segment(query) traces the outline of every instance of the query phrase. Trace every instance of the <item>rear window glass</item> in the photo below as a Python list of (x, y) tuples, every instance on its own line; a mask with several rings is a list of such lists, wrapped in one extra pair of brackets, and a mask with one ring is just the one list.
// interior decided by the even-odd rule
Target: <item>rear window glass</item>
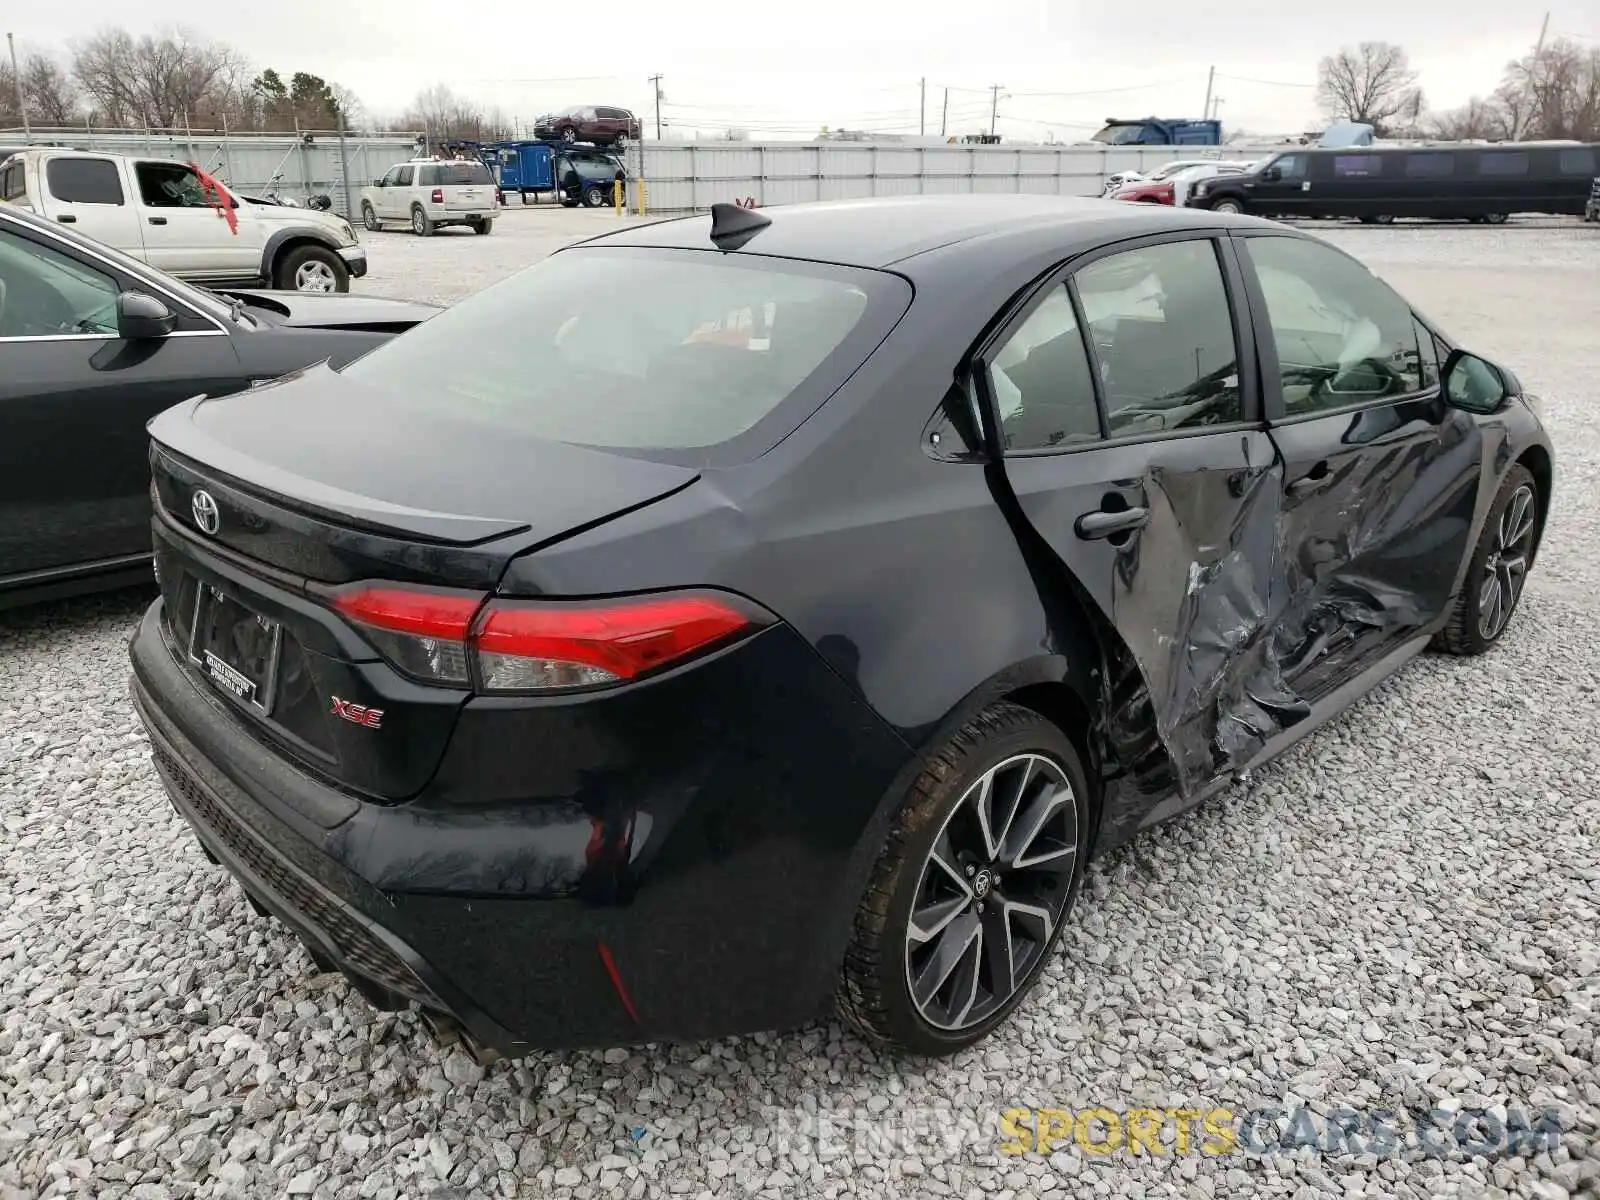
[(493, 183), (493, 175), (483, 163), (453, 163), (425, 166), (419, 169), (419, 184), (429, 186), (485, 185)]
[(1529, 158), (1526, 152), (1486, 152), (1479, 155), (1479, 171), (1480, 175), (1505, 176), (1514, 176), (1527, 175), (1529, 168)]
[(560, 252), (450, 308), (343, 368), (346, 378), (384, 391), (397, 409), (416, 406), (482, 427), (485, 436), (526, 435), (694, 465), (724, 465), (762, 454), (816, 410), (867, 356), (902, 314), (912, 295), (905, 281), (879, 271), (697, 251), (594, 247)]
[(109, 159), (52, 158), (46, 164), (46, 176), (49, 192), (58, 200), (71, 203), (122, 205), (124, 200), (120, 177), (116, 164)]

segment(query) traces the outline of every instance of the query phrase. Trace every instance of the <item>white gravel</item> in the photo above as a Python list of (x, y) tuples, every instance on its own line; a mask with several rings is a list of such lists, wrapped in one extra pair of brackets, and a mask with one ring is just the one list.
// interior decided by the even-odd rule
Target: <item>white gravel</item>
[[(830, 1025), (789, 1035), (625, 1052), (546, 1054), (483, 1071), (458, 1052), (442, 1052), (412, 1017), (379, 1016), (337, 979), (320, 976), (292, 938), (253, 911), (167, 807), (125, 693), (127, 637), (148, 596), (134, 593), (0, 615), (0, 1200), (62, 1195), (110, 1197), (844, 1196), (1520, 1196), (1554, 1200), (1600, 1189), (1600, 561), (1600, 228), (1515, 224), (1496, 230), (1456, 227), (1329, 229), (1473, 346), (1512, 363), (1545, 399), (1559, 455), (1558, 498), (1542, 562), (1504, 647), (1476, 662), (1427, 657), (1246, 786), (1136, 843), (1096, 869), (1061, 952), (1032, 1001), (989, 1043), (941, 1065), (880, 1060)], [(1565, 1132), (1555, 1152), (1501, 1160), (1343, 1155), (1096, 1157), (1069, 1147), (1048, 1158), (1000, 1156), (999, 1114), (1008, 1107), (1286, 1106), (1298, 1099), (1329, 1108), (1557, 1107)], [(510, 212), (490, 238), (369, 235), (375, 270), (360, 290), (451, 300), (510, 273), (574, 232), (616, 224), (608, 213)], [(789, 1137), (807, 1110), (870, 1119), (875, 1136)]]

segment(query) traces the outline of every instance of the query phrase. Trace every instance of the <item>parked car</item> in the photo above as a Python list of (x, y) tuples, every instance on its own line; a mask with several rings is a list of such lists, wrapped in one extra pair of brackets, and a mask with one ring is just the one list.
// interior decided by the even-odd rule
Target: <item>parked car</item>
[(1190, 188), (1200, 181), (1227, 175), (1237, 175), (1244, 169), (1237, 164), (1213, 162), (1188, 166), (1175, 171), (1164, 172), (1162, 177), (1132, 181), (1113, 194), (1112, 198), (1123, 201), (1182, 206)]
[(494, 175), (483, 161), (475, 159), (415, 160), (393, 166), (384, 176), (362, 189), (360, 202), (363, 224), (368, 231), (379, 231), (387, 221), (405, 221), (418, 236), (430, 236), (439, 228), (464, 225), (480, 236), (490, 234), (499, 204), (499, 193)]
[(642, 127), (638, 118), (628, 109), (608, 106), (573, 106), (554, 113), (540, 115), (534, 123), (534, 137), (540, 139), (558, 139), (568, 142), (587, 142), (597, 145), (615, 145), (640, 138)]
[(1600, 177), (1596, 177), (1591, 183), (1590, 194), (1585, 208), (1584, 219), (1588, 222), (1600, 222)]
[(1166, 163), (1149, 171), (1129, 169), (1113, 173), (1106, 178), (1103, 194), (1109, 197), (1126, 187), (1143, 182), (1162, 182), (1178, 172), (1193, 167), (1209, 166), (1220, 162), (1215, 158), (1199, 159), (1181, 159)]
[(557, 153), (553, 163), (553, 174), (559, 182), (561, 202), (566, 206), (604, 207), (615, 203), (614, 185), (619, 178), (625, 181), (627, 174), (622, 162), (614, 156), (598, 151), (567, 150)]
[(1418, 145), (1414, 146), (1367, 146), (1339, 149), (1300, 148), (1265, 159), (1259, 168), (1236, 177), (1195, 186), (1189, 204), (1218, 211), (1290, 218), (1353, 217), (1369, 223), (1388, 223), (1399, 217), (1467, 220), (1498, 225), (1514, 213), (1582, 214), (1590, 181), (1600, 167), (1600, 145), (1520, 143)]
[(0, 200), (35, 213), (191, 282), (317, 292), (348, 291), (350, 278), (367, 274), (367, 256), (350, 224), (337, 215), (304, 207), (248, 202), (218, 180), (202, 181), (194, 167), (184, 163), (154, 158), (54, 148), (33, 149), (11, 156), (0, 168)]
[(60, 225), (0, 204), (0, 572), (0, 607), (149, 579), (151, 551), (147, 421), (156, 413), (198, 393), (216, 395), (257, 385), (290, 370), (325, 361), (342, 364), (433, 314), (430, 306), (363, 297), (241, 291), (220, 293), (201, 290)]
[(160, 591), (132, 640), (133, 693), (172, 803), (246, 891), (381, 1007), (419, 1003), (489, 1056), (537, 1047), (692, 1039), (806, 1023), (830, 1006), (865, 1037), (908, 1051), (948, 1054), (994, 1031), (1035, 984), (1055, 948), (1090, 857), (1203, 800), (1321, 726), (1425, 648), (1479, 655), (1501, 641), (1538, 550), (1551, 490), (1552, 446), (1516, 375), (1462, 349), (1354, 258), (1299, 231), (1262, 220), (1063, 197), (969, 194), (743, 209), (631, 227), (566, 248), (340, 369), (323, 365), (231, 397), (182, 403), (151, 423)]

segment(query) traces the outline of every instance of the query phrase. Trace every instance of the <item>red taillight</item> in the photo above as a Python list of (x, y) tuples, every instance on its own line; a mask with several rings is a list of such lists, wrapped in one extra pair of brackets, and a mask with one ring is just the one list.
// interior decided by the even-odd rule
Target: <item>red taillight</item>
[(444, 194), (442, 188), (434, 188), (430, 197), (430, 201), (435, 204), (440, 204), (444, 203)]
[[(358, 585), (335, 594), (332, 607), (360, 626), (386, 658), (406, 674), (425, 681), (461, 686), (476, 685), (490, 692), (534, 692), (599, 686), (627, 681), (705, 651), (773, 620), (755, 606), (724, 593), (692, 592), (623, 598), (609, 601), (492, 601), (485, 608), (482, 594), (381, 585)], [(476, 665), (476, 681), (468, 661)]]
[(414, 589), (380, 585), (359, 585), (336, 594), (332, 601), (334, 609), (361, 626), (378, 650), (404, 673), (421, 680), (465, 687), (471, 683), (466, 644), (474, 617), (483, 604), (484, 595), (455, 591)]

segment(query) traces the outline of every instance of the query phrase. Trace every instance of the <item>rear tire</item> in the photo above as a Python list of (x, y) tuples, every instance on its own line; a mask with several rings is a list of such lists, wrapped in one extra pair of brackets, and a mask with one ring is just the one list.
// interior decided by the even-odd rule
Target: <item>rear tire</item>
[(1395, 218), (1390, 214), (1379, 215), (1359, 218), (1360, 222), (1366, 224), (1389, 225), (1393, 223)]
[(592, 184), (583, 189), (583, 203), (589, 207), (596, 208), (604, 206), (607, 202), (605, 191), (599, 184)]
[(468, 223), (475, 235), (483, 236), (492, 233), (493, 223), (493, 219), (476, 219)]
[(280, 257), (274, 272), (274, 285), (279, 290), (319, 293), (344, 293), (349, 291), (349, 270), (338, 254), (323, 245), (303, 244), (290, 249)]
[(414, 234), (423, 237), (428, 237), (433, 235), (435, 231), (435, 223), (428, 218), (421, 206), (417, 205), (411, 210), (411, 227)]
[(1457, 656), (1477, 656), (1494, 648), (1509, 625), (1522, 594), (1538, 536), (1539, 505), (1538, 486), (1528, 468), (1516, 463), (1509, 469), (1486, 519), (1460, 590), (1453, 599), (1450, 619), (1430, 642), (1430, 648)]
[(1484, 222), (1491, 225), (1498, 225), (1506, 223), (1508, 219), (1508, 214), (1503, 212), (1485, 214), (1483, 218)]
[(1077, 751), (1059, 727), (1029, 709), (1003, 701), (981, 711), (932, 755), (902, 802), (858, 910), (834, 1002), (839, 1017), (870, 1042), (917, 1054), (944, 1056), (976, 1043), (1002, 1024), (1035, 985), (1057, 944), (1083, 873), (1087, 844), (1087, 784)]

